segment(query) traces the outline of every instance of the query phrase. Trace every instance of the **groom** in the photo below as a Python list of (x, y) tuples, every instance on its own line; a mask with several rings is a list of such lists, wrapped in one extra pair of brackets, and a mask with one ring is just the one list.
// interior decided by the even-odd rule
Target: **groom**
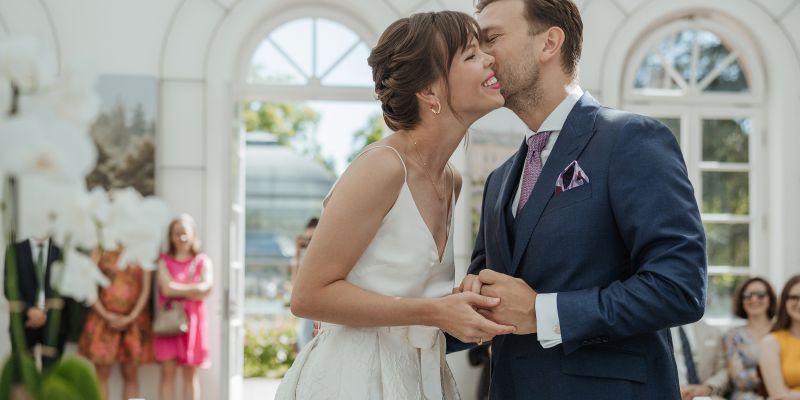
[[(669, 328), (702, 318), (706, 294), (705, 236), (693, 192), (676, 138), (663, 124), (651, 118), (605, 108), (577, 85), (577, 68), (582, 45), (582, 22), (577, 7), (569, 0), (481, 0), (477, 6), (485, 51), (495, 57), (496, 76), (502, 85), (507, 107), (516, 113), (530, 129), (518, 152), (488, 176), (485, 188), (480, 225), (469, 273), (458, 290), (471, 290), (502, 299), (497, 307), (479, 312), (498, 323), (517, 326), (516, 334), (493, 338), (491, 399), (680, 399)], [(449, 338), (449, 351), (464, 349), (466, 345)]]

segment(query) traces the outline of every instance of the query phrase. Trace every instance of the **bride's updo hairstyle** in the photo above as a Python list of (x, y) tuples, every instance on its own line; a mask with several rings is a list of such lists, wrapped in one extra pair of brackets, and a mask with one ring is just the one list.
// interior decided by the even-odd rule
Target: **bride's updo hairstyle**
[(457, 52), (465, 50), (473, 38), (479, 38), (479, 26), (473, 18), (465, 13), (453, 11), (434, 12), (418, 13), (396, 21), (385, 30), (368, 58), (368, 63), (372, 70), (376, 96), (382, 105), (383, 116), (387, 126), (393, 131), (413, 129), (420, 121), (420, 112), (416, 94), (443, 77), (448, 93), (445, 105), (450, 106), (449, 86), (447, 79), (451, 64)]

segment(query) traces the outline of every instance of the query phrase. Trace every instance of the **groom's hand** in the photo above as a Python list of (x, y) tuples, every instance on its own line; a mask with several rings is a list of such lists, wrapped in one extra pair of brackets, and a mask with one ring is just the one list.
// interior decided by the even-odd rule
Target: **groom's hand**
[(487, 318), (499, 324), (516, 326), (516, 334), (525, 334), (536, 333), (537, 329), (535, 309), (536, 292), (522, 280), (488, 269), (483, 269), (478, 277), (482, 285), (481, 294), (485, 296), (500, 298), (500, 303), (492, 308), (477, 310)]
[(443, 297), (435, 300), (432, 312), (435, 319), (433, 324), (461, 341), (465, 343), (475, 342), (480, 343), (491, 340), (494, 336), (515, 333), (515, 327), (495, 323), (480, 315), (475, 309), (483, 309), (492, 307), (499, 303), (498, 298), (492, 298), (469, 292), (464, 292)]

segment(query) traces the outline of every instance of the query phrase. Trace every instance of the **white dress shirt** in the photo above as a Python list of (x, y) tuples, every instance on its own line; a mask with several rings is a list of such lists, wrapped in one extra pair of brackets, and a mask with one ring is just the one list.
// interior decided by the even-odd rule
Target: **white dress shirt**
[[(49, 238), (39, 241), (31, 237), (29, 240), (34, 268), (41, 268), (42, 283), (37, 294), (37, 300), (36, 307), (41, 308), (45, 308), (46, 301), (44, 287), (46, 276), (46, 268), (48, 259), (50, 239)], [(43, 260), (43, 265), (38, 265), (37, 263), (39, 255), (39, 244), (42, 244)]]
[[(537, 131), (529, 130), (526, 134), (526, 142), (533, 136), (546, 131), (552, 132), (541, 154), (543, 168), (552, 150), (569, 114), (585, 92), (579, 86), (575, 85), (569, 89), (566, 97), (546, 118)], [(536, 296), (535, 307), (538, 339), (543, 348), (550, 348), (562, 343), (559, 319), (557, 307), (557, 293), (546, 294), (542, 293)], [(515, 196), (511, 205), (512, 214), (515, 218), (521, 194), (523, 168)]]

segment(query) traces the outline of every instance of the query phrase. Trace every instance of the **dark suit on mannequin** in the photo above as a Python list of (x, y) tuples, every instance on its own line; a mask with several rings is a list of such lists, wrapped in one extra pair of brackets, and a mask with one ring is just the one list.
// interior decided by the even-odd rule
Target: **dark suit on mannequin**
[[(50, 283), (53, 264), (60, 258), (60, 249), (49, 240), (44, 244), (42, 259), (44, 266), (44, 270), (41, 276), (44, 297), (39, 294), (39, 278), (36, 271), (37, 261), (34, 257), (34, 251), (38, 254), (38, 249), (34, 250), (36, 246), (31, 240), (25, 240), (14, 244), (14, 257), (16, 258), (17, 282), (6, 282), (4, 289), (5, 297), (9, 298), (9, 285), (16, 284), (20, 295), (19, 301), (22, 308), (23, 324), (27, 323), (28, 310), (36, 307), (43, 308), (46, 304), (52, 307), (55, 294)], [(25, 345), (32, 351), (37, 344), (46, 345), (48, 330), (53, 319), (53, 309), (48, 309), (47, 314), (47, 320), (43, 326), (36, 328), (25, 326)], [(62, 304), (62, 311), (58, 332), (58, 338), (55, 344), (58, 353), (53, 357), (46, 354), (42, 357), (43, 366), (48, 367), (62, 354), (67, 337), (69, 316), (67, 314), (68, 307), (63, 307), (64, 302), (55, 301)], [(12, 254), (7, 247), (4, 268), (10, 268)], [(11, 334), (12, 342), (14, 339)]]

